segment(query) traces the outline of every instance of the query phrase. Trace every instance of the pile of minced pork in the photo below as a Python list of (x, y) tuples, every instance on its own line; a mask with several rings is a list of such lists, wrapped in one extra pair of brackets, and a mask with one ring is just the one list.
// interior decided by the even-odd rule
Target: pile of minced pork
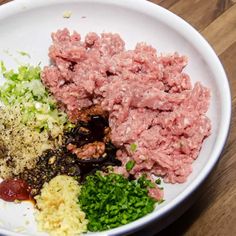
[(0, 89), (0, 98), (2, 103), (0, 114), (0, 175), (4, 180), (0, 185), (0, 198), (7, 201), (24, 200), (34, 200), (36, 207), (36, 219), (40, 230), (55, 235), (75, 235), (88, 231), (101, 231), (114, 228), (131, 222), (153, 211), (156, 205), (163, 201), (163, 191), (160, 177), (167, 183), (184, 183), (192, 170), (192, 162), (197, 158), (204, 140), (210, 134), (211, 124), (206, 114), (209, 105), (210, 91), (199, 83), (192, 86), (189, 76), (182, 71), (187, 64), (186, 57), (175, 54), (165, 56), (157, 54), (154, 48), (144, 43), (138, 43), (134, 50), (125, 50), (125, 44), (118, 34), (106, 33), (99, 35), (95, 33), (88, 33), (83, 41), (78, 33), (71, 34), (66, 28), (52, 34), (53, 43), (49, 50), (49, 54), (52, 64), (42, 70), (38, 67), (20, 66), (17, 72), (7, 70), (2, 62), (1, 66), (2, 74), (6, 81)]

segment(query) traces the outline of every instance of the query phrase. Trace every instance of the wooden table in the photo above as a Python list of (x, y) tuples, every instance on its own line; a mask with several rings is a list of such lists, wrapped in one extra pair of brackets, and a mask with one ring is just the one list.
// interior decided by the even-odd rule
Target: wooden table
[[(179, 235), (194, 236), (232, 236), (236, 235), (236, 0), (150, 0), (153, 2), (170, 10), (183, 18), (201, 32), (214, 48), (224, 66), (228, 76), (232, 93), (232, 120), (231, 129), (228, 140), (217, 166), (205, 184), (201, 196), (191, 208), (181, 217), (171, 225), (156, 236), (175, 236)], [(10, 0), (0, 0), (0, 5), (7, 2)]]

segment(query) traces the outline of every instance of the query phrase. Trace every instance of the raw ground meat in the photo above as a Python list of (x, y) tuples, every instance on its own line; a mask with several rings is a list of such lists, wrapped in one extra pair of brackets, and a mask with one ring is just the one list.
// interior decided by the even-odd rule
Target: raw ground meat
[[(49, 50), (49, 56), (54, 65), (44, 68), (42, 75), (42, 80), (68, 114), (72, 121), (76, 121), (77, 115), (81, 109), (96, 104), (100, 104), (102, 108), (109, 113), (109, 125), (111, 129), (111, 140), (120, 149), (116, 155), (123, 163), (123, 167), (117, 167), (116, 171), (125, 175), (131, 174), (137, 177), (145, 173), (163, 177), (165, 182), (174, 183), (184, 183), (192, 170), (192, 163), (197, 157), (201, 148), (203, 140), (210, 134), (211, 125), (210, 121), (205, 114), (208, 109), (210, 97), (209, 89), (202, 86), (199, 82), (192, 86), (189, 76), (182, 71), (187, 64), (187, 58), (176, 53), (169, 55), (158, 55), (154, 48), (144, 43), (138, 43), (134, 50), (125, 50), (124, 43), (119, 34), (104, 33), (99, 36), (95, 33), (88, 33), (83, 41), (78, 33), (71, 34), (65, 29), (52, 34), (53, 43)], [(136, 164), (129, 174), (126, 170), (125, 165), (130, 160), (134, 160)], [(130, 147), (133, 142), (138, 146), (133, 152)]]

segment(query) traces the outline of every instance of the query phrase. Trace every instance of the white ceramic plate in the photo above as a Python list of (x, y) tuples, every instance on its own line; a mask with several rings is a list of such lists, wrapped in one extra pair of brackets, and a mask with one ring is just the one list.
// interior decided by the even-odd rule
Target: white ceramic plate
[[(200, 81), (206, 86), (211, 88), (212, 96), (210, 107), (208, 114), (212, 122), (212, 135), (204, 143), (200, 155), (193, 165), (193, 172), (186, 183), (173, 185), (165, 184), (165, 203), (161, 204), (154, 212), (132, 223), (106, 232), (92, 235), (122, 235), (137, 229), (156, 219), (160, 219), (163, 215), (172, 210), (194, 190), (207, 176), (217, 161), (221, 152), (227, 136), (230, 121), (231, 107), (230, 91), (227, 79), (221, 64), (214, 52), (205, 40), (189, 25), (177, 16), (158, 6), (142, 0), (42, 0), (38, 1), (28, 0), (18, 0), (0, 7), (0, 60), (4, 61), (8, 68), (17, 68), (17, 61), (26, 62), (45, 65), (49, 63), (48, 55), (48, 48), (51, 42), (50, 33), (60, 28), (67, 27), (72, 30), (76, 30), (84, 36), (88, 32), (92, 31), (99, 32), (118, 32), (126, 43), (126, 48), (133, 48), (137, 42), (144, 41), (156, 47), (159, 52), (171, 53), (176, 51), (189, 57), (189, 63), (185, 70), (190, 75), (193, 82)], [(46, 235), (37, 232), (33, 214), (33, 206), (28, 203), (16, 204), (0, 201), (0, 233), (8, 235)], [(21, 57), (16, 51), (26, 51), (31, 55), (31, 59)], [(63, 18), (63, 12), (71, 10), (72, 14), (69, 19)], [(13, 233), (18, 231), (22, 233)]]

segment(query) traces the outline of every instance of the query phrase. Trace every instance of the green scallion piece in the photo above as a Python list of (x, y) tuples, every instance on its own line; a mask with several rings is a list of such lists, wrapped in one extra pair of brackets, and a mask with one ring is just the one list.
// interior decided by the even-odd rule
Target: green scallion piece
[(135, 164), (135, 161), (133, 160), (131, 160), (127, 162), (126, 165), (126, 169), (127, 171), (131, 171), (133, 168)]
[(137, 150), (137, 146), (138, 147), (136, 143), (132, 143), (130, 146), (130, 148), (131, 152), (135, 152)]

